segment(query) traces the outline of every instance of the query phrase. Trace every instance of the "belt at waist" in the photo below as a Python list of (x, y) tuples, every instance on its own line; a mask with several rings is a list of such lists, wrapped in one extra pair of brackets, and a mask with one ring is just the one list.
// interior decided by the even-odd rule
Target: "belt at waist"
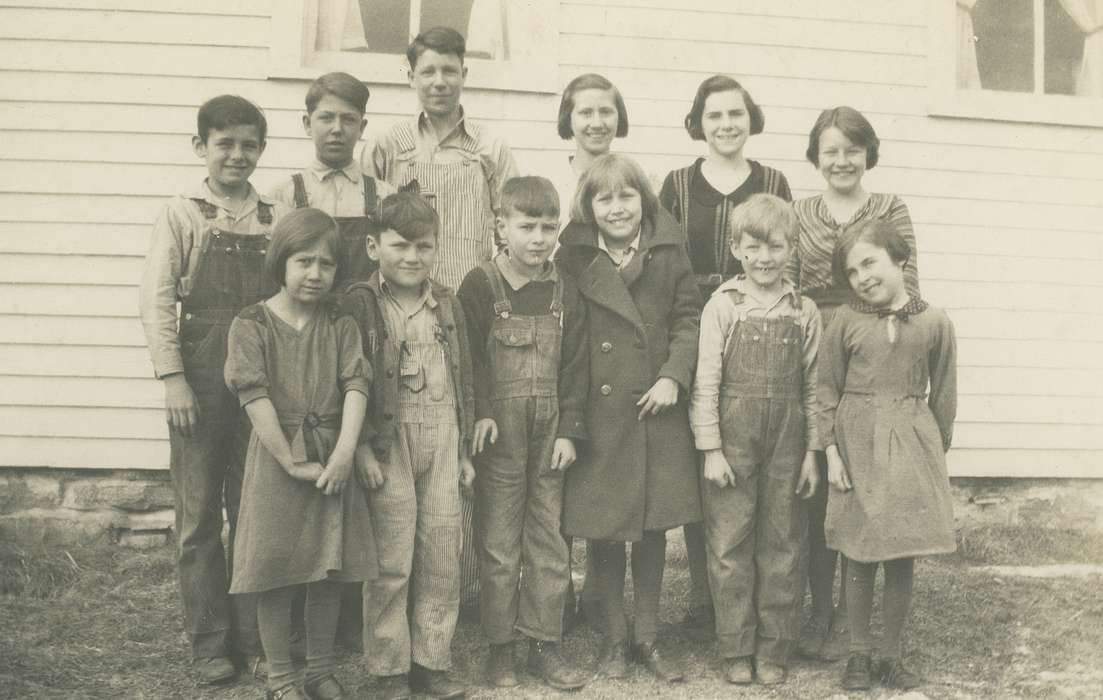
[(337, 413), (324, 414), (320, 415), (314, 412), (306, 412), (308, 413), (281, 415), (281, 424), (301, 429), (308, 460), (314, 458), (324, 465), (328, 459), (328, 453), (327, 442), (321, 430), (339, 430), (341, 426), (341, 414)]
[(844, 389), (843, 394), (847, 394), (861, 396), (868, 396), (880, 398), (893, 401), (909, 399), (925, 400), (927, 397), (925, 393), (911, 393), (892, 395), (869, 390), (853, 389)]

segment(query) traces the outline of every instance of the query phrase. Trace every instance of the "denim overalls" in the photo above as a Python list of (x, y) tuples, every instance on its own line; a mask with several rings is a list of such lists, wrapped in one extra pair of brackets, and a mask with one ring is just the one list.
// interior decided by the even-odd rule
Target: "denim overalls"
[(478, 465), (477, 512), (481, 545), (480, 609), (484, 631), (493, 645), (511, 641), (515, 630), (535, 640), (558, 641), (562, 634), (562, 614), (569, 577), (568, 549), (560, 530), (564, 472), (549, 470), (558, 428), (558, 383), (563, 325), (563, 282), (557, 271), (548, 313), (534, 316), (513, 315), (504, 280), (494, 261), (481, 264), (493, 289), (495, 315), (486, 348), (493, 383), (490, 394), (493, 416), (498, 426), (498, 439), (484, 454)]
[[(756, 655), (771, 663), (786, 666), (797, 638), (799, 605), (803, 588), (800, 559), (803, 518), (796, 486), (806, 448), (805, 417), (802, 403), (804, 334), (801, 325), (801, 301), (799, 295), (789, 314), (776, 318), (754, 318), (743, 312), (725, 342), (722, 380), (719, 390), (720, 428), (723, 453), (736, 476), (735, 486), (721, 488), (703, 479), (701, 488), (708, 548), (709, 581), (715, 605), (718, 646), (723, 658)], [(738, 309), (745, 296), (735, 289), (726, 291)]]
[[(366, 237), (375, 225), (379, 204), (375, 180), (365, 173), (362, 177), (363, 184), (364, 216), (333, 216), (339, 229), (343, 259), (339, 278), (336, 282), (335, 289), (342, 289), (353, 283), (367, 281), (379, 265), (366, 254)], [(302, 173), (294, 173), (292, 177), (294, 188), (294, 204), (296, 209), (308, 207), (309, 203)]]
[[(264, 275), (264, 261), (271, 234), (253, 235), (228, 232), (217, 228), (218, 207), (198, 197), (192, 200), (202, 213), (209, 229), (194, 271), (191, 291), (181, 304), (179, 334), (185, 377), (196, 397), (200, 414), (198, 426), (191, 438), (170, 430), (170, 469), (174, 488), (179, 577), (186, 629), (196, 658), (225, 656), (231, 647), (248, 654), (261, 654), (257, 629), (255, 598), (249, 595), (229, 596), (233, 546), (250, 425), (235, 396), (226, 387), (223, 374), (230, 323), (241, 309), (276, 293), (275, 285)], [(272, 206), (258, 201), (256, 217), (263, 226), (273, 222)], [(224, 502), (229, 522), (229, 552), (224, 552), (221, 538)], [(232, 629), (237, 639), (229, 638)]]

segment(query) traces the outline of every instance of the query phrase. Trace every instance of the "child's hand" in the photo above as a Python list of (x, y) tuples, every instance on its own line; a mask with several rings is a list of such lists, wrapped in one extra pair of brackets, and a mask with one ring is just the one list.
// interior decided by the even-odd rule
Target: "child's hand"
[(678, 400), (679, 386), (674, 380), (668, 377), (660, 377), (654, 384), (641, 398), (636, 405), (642, 407), (637, 419), (641, 421), (649, 414), (656, 415), (676, 404)]
[(577, 453), (573, 441), (569, 438), (556, 438), (554, 442), (552, 459), (550, 467), (552, 471), (564, 471), (576, 461), (577, 457)]
[(712, 484), (720, 488), (727, 486), (734, 486), (736, 482), (736, 477), (727, 460), (723, 453), (720, 449), (706, 451), (703, 470), (703, 477)]
[(815, 453), (812, 451), (807, 451), (802, 464), (799, 478), (795, 493), (802, 499), (807, 499), (813, 496), (817, 491), (819, 480), (818, 470), (816, 464)]
[(828, 447), (826, 452), (828, 465), (828, 483), (837, 490), (843, 492), (851, 490), (852, 486), (846, 466), (839, 453), (836, 446), (832, 445)]
[(333, 495), (340, 494), (344, 488), (352, 472), (352, 454), (341, 450), (335, 450), (331, 455), (322, 475), (316, 481), (316, 487), (326, 495)]
[(495, 444), (498, 437), (498, 430), (495, 419), (490, 418), (484, 418), (476, 421), (474, 427), (474, 435), (472, 443), (472, 454), (478, 454), (487, 448), (487, 439), (490, 444)]
[(200, 412), (198, 403), (194, 393), (187, 381), (183, 372), (166, 376), (163, 381), (165, 394), (166, 417), (170, 428), (175, 430), (187, 437), (191, 437), (197, 428)]
[(354, 457), (354, 465), (357, 477), (363, 487), (369, 490), (375, 490), (384, 485), (385, 479), (380, 465), (371, 446), (366, 444), (357, 445)]
[(460, 468), (460, 486), (469, 496), (473, 496), (473, 486), (476, 474), (470, 458), (466, 456), (461, 456), (459, 464)]
[(295, 479), (315, 483), (321, 477), (324, 472), (324, 468), (320, 463), (314, 462), (294, 462), (290, 468), (285, 467), (285, 471)]

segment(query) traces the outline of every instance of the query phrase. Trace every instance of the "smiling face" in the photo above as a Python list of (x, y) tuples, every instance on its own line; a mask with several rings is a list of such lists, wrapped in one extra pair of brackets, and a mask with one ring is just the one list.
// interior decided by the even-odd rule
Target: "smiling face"
[(818, 157), (818, 168), (830, 189), (840, 194), (849, 194), (856, 191), (860, 187), (862, 178), (867, 168), (867, 148), (861, 144), (853, 143), (838, 127), (829, 127), (822, 132), (819, 138)]
[(591, 202), (594, 221), (606, 243), (611, 247), (626, 246), (635, 237), (639, 230), (642, 219), (642, 200), (639, 190), (623, 185), (614, 189), (597, 192)]
[(248, 179), (255, 169), (265, 145), (255, 124), (230, 126), (224, 129), (210, 128), (205, 143), (197, 136), (193, 137), (193, 148), (197, 156), (205, 160), (208, 170), (208, 184), (215, 193), (221, 196), (239, 196), (248, 191)]
[(368, 236), (366, 240), (368, 256), (379, 263), (380, 273), (388, 283), (406, 291), (419, 291), (428, 277), (437, 257), (437, 243), (435, 235), (427, 233), (411, 241), (407, 239), (392, 229), (387, 229), (380, 233), (377, 240), (374, 236)]
[(734, 257), (741, 262), (745, 273), (750, 280), (764, 290), (776, 290), (783, 280), (783, 274), (793, 249), (783, 231), (775, 231), (770, 233), (766, 242), (748, 233), (743, 233), (737, 242), (733, 243), (731, 250)]
[(332, 288), (337, 270), (336, 256), (326, 239), (320, 239), (309, 247), (288, 256), (285, 263), (284, 288), (289, 299), (299, 304), (307, 306), (319, 303)]
[(559, 230), (559, 218), (555, 216), (534, 216), (511, 209), (498, 219), (498, 230), (507, 247), (510, 262), (518, 271), (527, 276), (531, 276), (540, 272), (553, 251)]
[(304, 129), (314, 142), (316, 156), (320, 162), (332, 168), (343, 168), (352, 161), (354, 149), (362, 134), (367, 122), (362, 113), (343, 99), (331, 94), (326, 94), (320, 100), (313, 111), (303, 117)]
[(872, 306), (879, 308), (892, 308), (906, 300), (907, 296), (905, 289), (903, 273), (904, 262), (898, 262), (893, 260), (886, 249), (871, 244), (865, 241), (857, 241), (846, 256), (845, 271), (849, 284), (861, 300)]
[(710, 94), (706, 99), (701, 115), (702, 132), (712, 154), (723, 157), (729, 157), (741, 153), (751, 130), (751, 119), (742, 93), (737, 90), (727, 90)]
[(442, 54), (427, 48), (418, 56), (415, 66), (408, 73), (411, 86), (415, 89), (422, 108), (431, 117), (448, 117), (458, 109), (467, 71), (460, 58), (454, 54)]
[(591, 155), (597, 156), (608, 152), (618, 129), (618, 113), (613, 92), (609, 90), (592, 88), (577, 91), (572, 97), (573, 107), (570, 116), (570, 123), (572, 134), (578, 146)]

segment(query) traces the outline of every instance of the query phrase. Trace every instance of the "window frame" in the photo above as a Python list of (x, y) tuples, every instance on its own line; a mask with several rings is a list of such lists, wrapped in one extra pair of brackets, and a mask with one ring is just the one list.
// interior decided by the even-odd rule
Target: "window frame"
[[(312, 79), (323, 73), (331, 71), (345, 71), (371, 84), (409, 84), (408, 65), (405, 55), (364, 52), (314, 51), (305, 35), (306, 14), (309, 4), (318, 0), (281, 0), (273, 4), (267, 77), (271, 79)], [(537, 38), (536, 45), (542, 47), (537, 57), (502, 61), (466, 56), (464, 62), (469, 69), (465, 88), (553, 94), (558, 92), (558, 48), (559, 0), (529, 0), (539, 14), (547, 35)]]
[(962, 88), (957, 86), (956, 0), (928, 0), (928, 114), (932, 116), (1091, 127), (1103, 127), (1103, 98)]

